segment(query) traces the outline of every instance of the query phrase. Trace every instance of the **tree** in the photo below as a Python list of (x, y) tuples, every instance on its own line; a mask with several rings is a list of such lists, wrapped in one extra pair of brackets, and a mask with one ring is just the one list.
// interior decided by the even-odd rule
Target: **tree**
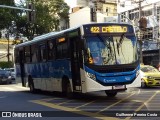
[[(69, 8), (69, 6), (63, 1), (65, 0), (36, 0), (35, 4), (36, 10), (36, 22), (39, 27), (38, 26), (37, 31), (45, 32), (43, 33), (49, 32), (55, 30), (55, 31), (58, 30), (59, 23), (60, 19), (64, 18), (68, 20)], [(43, 30), (45, 31), (40, 31), (42, 30)]]
[[(65, 0), (21, 0), (21, 4), (15, 5), (19, 7), (27, 8), (27, 3), (30, 2), (33, 4), (34, 4), (36, 12), (36, 19), (34, 23), (31, 23), (27, 21), (27, 11), (18, 10), (8, 9), (6, 8), (0, 9), (0, 29), (8, 28), (11, 23), (11, 21), (15, 21), (17, 26), (17, 33), (23, 34), (23, 35), (27, 37), (31, 40), (35, 34), (39, 35), (53, 31), (57, 31), (58, 30), (59, 22), (62, 18), (67, 20), (68, 22), (69, 6), (63, 1)], [(0, 0), (0, 4), (2, 5), (3, 4), (11, 6), (15, 6), (14, 0)]]
[[(16, 20), (17, 16), (18, 10), (16, 10), (5, 8), (0, 8), (0, 30), (5, 29), (3, 28), (8, 28), (11, 23), (11, 21), (12, 21)], [(0, 0), (0, 5), (15, 6), (14, 0)]]
[(31, 36), (30, 40), (35, 35), (33, 34), (39, 35), (53, 31), (57, 31), (59, 26), (60, 19), (66, 19), (66, 21), (68, 21), (69, 7), (64, 1), (65, 0), (34, 0), (30, 2), (33, 4), (34, 4), (36, 12), (36, 19), (34, 23), (27, 23), (26, 28), (27, 26), (26, 31), (27, 35)]

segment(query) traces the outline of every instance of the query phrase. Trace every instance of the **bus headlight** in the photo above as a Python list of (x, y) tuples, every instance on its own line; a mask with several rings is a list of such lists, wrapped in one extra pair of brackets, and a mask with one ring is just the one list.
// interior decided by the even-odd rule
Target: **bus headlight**
[(96, 80), (96, 78), (94, 74), (87, 72), (86, 71), (87, 76), (92, 79), (95, 80)]

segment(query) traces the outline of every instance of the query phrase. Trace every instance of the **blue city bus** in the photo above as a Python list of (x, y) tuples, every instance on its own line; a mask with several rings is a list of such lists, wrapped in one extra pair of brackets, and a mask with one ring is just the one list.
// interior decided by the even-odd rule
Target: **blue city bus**
[(125, 91), (128, 85), (132, 84), (138, 76), (140, 67), (138, 55), (137, 50), (137, 41), (134, 30), (133, 26), (129, 24), (115, 23), (92, 23), (86, 24), (73, 28), (68, 29), (58, 32), (53, 32), (36, 37), (31, 41), (26, 42), (16, 45), (14, 49), (15, 62), (16, 74), (16, 80), (22, 83), (23, 86), (29, 86), (31, 92), (35, 92), (36, 90), (53, 91), (57, 91), (65, 93), (69, 97), (76, 93), (85, 93), (97, 91), (104, 91), (109, 96), (113, 97), (120, 91)]

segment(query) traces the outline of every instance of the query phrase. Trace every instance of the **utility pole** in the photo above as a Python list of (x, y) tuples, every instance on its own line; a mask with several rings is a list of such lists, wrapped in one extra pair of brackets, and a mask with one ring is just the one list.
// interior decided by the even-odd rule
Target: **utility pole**
[(10, 52), (9, 39), (9, 31), (8, 29), (6, 36), (8, 42), (7, 51), (7, 59), (9, 63), (10, 60)]
[[(142, 45), (143, 45), (141, 33), (143, 32), (139, 29), (140, 31), (139, 43), (140, 47), (139, 45), (140, 49), (139, 47), (140, 51), (140, 63), (143, 63), (143, 58)], [(142, 15), (142, 9), (141, 2), (143, 2), (143, 0), (139, 0), (139, 19), (141, 19)]]
[(97, 13), (95, 5), (96, 0), (95, 2), (95, 0), (91, 0), (89, 3), (90, 9), (90, 14), (91, 22), (97, 22)]
[(142, 22), (140, 21), (142, 17), (142, 4), (141, 3), (145, 0), (133, 0), (133, 3), (138, 3), (139, 15), (139, 36), (138, 34), (139, 45), (140, 59), (140, 63), (143, 63), (143, 57), (142, 46), (143, 44), (142, 39), (143, 33), (141, 28), (140, 27)]

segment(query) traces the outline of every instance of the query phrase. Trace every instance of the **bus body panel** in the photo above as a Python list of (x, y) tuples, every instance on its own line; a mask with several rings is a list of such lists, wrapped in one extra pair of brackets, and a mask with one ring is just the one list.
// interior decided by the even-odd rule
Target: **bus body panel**
[(139, 68), (138, 66), (135, 70), (131, 71), (123, 72), (107, 73), (100, 73), (93, 70), (85, 66), (85, 70), (87, 73), (95, 75), (96, 81), (100, 83), (105, 86), (110, 86), (108, 85), (114, 83), (115, 85), (118, 84), (116, 85), (123, 83), (121, 84), (125, 83), (129, 83), (128, 84), (133, 82), (137, 76), (136, 77), (138, 70), (139, 72)]
[[(139, 67), (137, 67), (137, 69), (133, 71), (129, 72), (121, 73), (105, 73), (100, 75), (104, 77), (100, 77), (98, 75), (98, 78), (96, 74), (100, 74), (100, 73), (94, 73), (93, 73), (98, 80), (100, 78), (103, 82), (100, 83), (96, 80), (90, 78), (87, 74), (87, 73), (91, 71), (93, 72), (93, 70), (89, 70), (89, 68), (85, 69), (86, 70), (81, 69), (82, 81), (82, 92), (85, 93), (94, 91), (105, 90), (118, 90), (119, 88), (112, 89), (114, 88), (112, 87), (119, 86), (121, 90), (124, 89), (125, 91), (126, 87), (126, 84), (118, 84), (116, 83), (127, 81), (132, 82), (131, 84), (127, 85), (127, 88), (132, 87), (130, 86), (139, 87), (140, 85), (139, 75), (136, 75), (139, 70)], [(106, 84), (110, 82), (109, 80), (112, 80), (113, 83), (113, 80), (111, 79), (114, 79), (114, 85), (109, 85), (111, 86), (107, 85), (107, 86), (103, 84)], [(136, 82), (135, 80), (136, 77)], [(112, 78), (111, 76), (112, 74)], [(117, 75), (114, 75), (115, 74)]]
[[(34, 87), (37, 89), (40, 89), (50, 91), (62, 91), (62, 80), (63, 76), (67, 76), (69, 79), (70, 83), (72, 83), (71, 76), (71, 64), (69, 60), (58, 60), (56, 61), (52, 61), (40, 63), (32, 64), (25, 64), (25, 77), (27, 80), (29, 75), (31, 75), (32, 78), (34, 83)], [(21, 71), (20, 70), (20, 65), (16, 65), (16, 76), (20, 78)]]
[(97, 82), (88, 77), (87, 77), (86, 73), (83, 69), (79, 70), (81, 71), (81, 75), (82, 79), (81, 83), (82, 85), (82, 93), (93, 92), (94, 91), (107, 90), (111, 90), (112, 88), (112, 86), (106, 86), (108, 87), (103, 86)]

